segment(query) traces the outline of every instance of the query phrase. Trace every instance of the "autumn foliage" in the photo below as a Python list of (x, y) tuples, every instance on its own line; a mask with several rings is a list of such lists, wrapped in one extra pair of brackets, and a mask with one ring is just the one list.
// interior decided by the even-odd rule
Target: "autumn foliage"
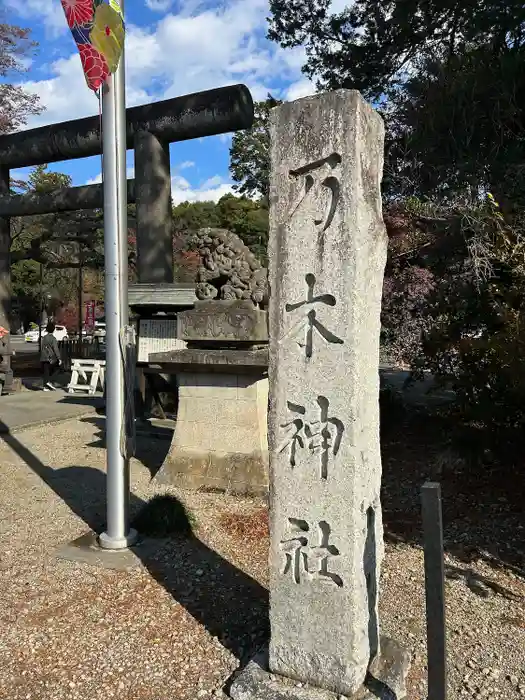
[[(14, 131), (26, 123), (28, 117), (39, 113), (42, 109), (37, 96), (26, 91), (23, 87), (12, 82), (0, 82), (0, 134)], [(0, 79), (12, 77), (25, 71), (23, 57), (30, 57), (36, 49), (36, 44), (30, 38), (30, 30), (7, 24), (0, 24)]]

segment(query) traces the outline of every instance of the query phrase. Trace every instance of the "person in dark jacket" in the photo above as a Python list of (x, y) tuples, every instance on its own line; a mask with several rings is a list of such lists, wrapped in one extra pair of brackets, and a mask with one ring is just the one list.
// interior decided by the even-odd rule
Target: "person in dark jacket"
[(4, 358), (1, 353), (3, 348), (7, 348), (6, 343), (4, 339), (10, 333), (7, 329), (1, 326), (0, 327), (0, 395), (2, 395), (6, 382), (6, 375), (9, 370), (7, 363), (4, 363)]
[(0, 396), (2, 395), (6, 380), (7, 364), (4, 363), (4, 359), (2, 355), (0, 355)]
[(46, 335), (42, 337), (41, 350), (41, 359), (43, 374), (43, 391), (56, 390), (56, 388), (51, 381), (58, 371), (61, 362), (61, 358), (57, 340), (54, 335), (55, 325), (53, 322), (48, 322), (46, 329)]

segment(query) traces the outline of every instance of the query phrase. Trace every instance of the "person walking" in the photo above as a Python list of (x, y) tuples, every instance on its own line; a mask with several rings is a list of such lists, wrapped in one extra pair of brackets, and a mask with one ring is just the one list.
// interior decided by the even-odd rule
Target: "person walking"
[(0, 396), (2, 395), (4, 388), (6, 384), (6, 377), (9, 370), (8, 364), (4, 362), (4, 358), (2, 354), (2, 350), (7, 349), (7, 337), (9, 334), (9, 330), (0, 325)]
[(56, 387), (52, 383), (52, 379), (58, 371), (61, 362), (61, 358), (57, 340), (54, 334), (55, 326), (54, 322), (48, 322), (46, 329), (46, 335), (42, 338), (41, 351), (41, 359), (43, 374), (43, 391), (55, 391)]

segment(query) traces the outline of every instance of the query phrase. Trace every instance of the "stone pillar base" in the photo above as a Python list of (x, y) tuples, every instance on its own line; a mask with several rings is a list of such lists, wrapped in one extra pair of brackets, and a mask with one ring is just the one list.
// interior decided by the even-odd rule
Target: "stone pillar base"
[(257, 375), (210, 372), (184, 372), (178, 375), (179, 385), (179, 401), (175, 431), (170, 451), (155, 480), (159, 483), (172, 485), (193, 490), (212, 490), (241, 495), (266, 495), (268, 488), (267, 408), (268, 396), (268, 380)]
[[(230, 688), (230, 697), (235, 700), (346, 700), (347, 696), (316, 688), (268, 672), (268, 655), (267, 650), (254, 658), (239, 674), (233, 681)], [(406, 696), (405, 680), (410, 666), (410, 655), (399, 644), (390, 638), (381, 637), (381, 656), (372, 664), (364, 686), (347, 700), (403, 700)]]

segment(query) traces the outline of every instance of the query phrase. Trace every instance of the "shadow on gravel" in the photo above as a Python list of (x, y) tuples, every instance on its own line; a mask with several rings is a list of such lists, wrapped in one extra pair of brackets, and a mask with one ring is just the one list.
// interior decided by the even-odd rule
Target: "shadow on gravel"
[[(160, 428), (150, 429), (148, 425), (142, 429), (138, 426), (137, 430), (136, 449), (135, 458), (139, 461), (147, 468), (150, 473), (151, 479), (155, 476), (161, 467), (170, 449), (173, 432), (171, 429)], [(105, 449), (106, 445), (105, 440), (105, 416), (100, 416), (96, 417), (90, 416), (81, 419), (81, 422), (89, 423), (95, 426), (99, 430), (96, 440), (89, 444), (88, 446)]]
[(462, 568), (449, 565), (445, 565), (445, 577), (452, 580), (463, 580), (469, 589), (481, 597), (490, 597), (491, 593), (495, 593), (509, 600), (516, 601), (523, 600), (523, 596), (519, 596), (486, 577), (481, 575), (477, 572), (470, 568)]
[(200, 623), (243, 663), (249, 659), (255, 650), (269, 638), (268, 603), (268, 591), (255, 580), (226, 560), (195, 537), (172, 539), (157, 558), (143, 562), (156, 580)]
[(98, 414), (99, 413), (103, 413), (105, 406), (105, 402), (102, 396), (98, 395), (74, 394), (65, 393), (60, 400), (60, 403), (75, 405), (79, 405), (94, 406)]
[[(30, 469), (36, 474), (67, 504), (69, 508), (85, 522), (90, 529), (98, 533), (102, 530), (105, 523), (105, 494), (106, 476), (96, 468), (73, 466), (57, 469), (53, 469), (45, 464), (13, 434), (9, 432), (9, 428), (0, 419), (0, 440), (4, 443), (25, 462)], [(136, 512), (143, 504), (142, 500), (132, 496), (130, 504), (131, 512)]]
[[(191, 533), (191, 517), (186, 524), (180, 522), (180, 531), (187, 534), (174, 534), (167, 540), (163, 536), (158, 548), (145, 547), (143, 552), (139, 545), (133, 549), (151, 575), (160, 583), (173, 598), (242, 662), (251, 656), (253, 650), (264, 642), (269, 634), (267, 590), (251, 577), (233, 565)], [(105, 530), (106, 474), (94, 468), (74, 466), (54, 470), (46, 465), (12, 433), (0, 434), (0, 439), (26, 463), (28, 467), (44, 481), (92, 531), (98, 534)], [(130, 514), (132, 519), (148, 509), (146, 502), (131, 493), (130, 498)], [(147, 528), (152, 520), (150, 515), (141, 519)], [(180, 513), (185, 509), (173, 499)], [(8, 427), (0, 421), (0, 430)], [(156, 534), (145, 532), (146, 537)]]

